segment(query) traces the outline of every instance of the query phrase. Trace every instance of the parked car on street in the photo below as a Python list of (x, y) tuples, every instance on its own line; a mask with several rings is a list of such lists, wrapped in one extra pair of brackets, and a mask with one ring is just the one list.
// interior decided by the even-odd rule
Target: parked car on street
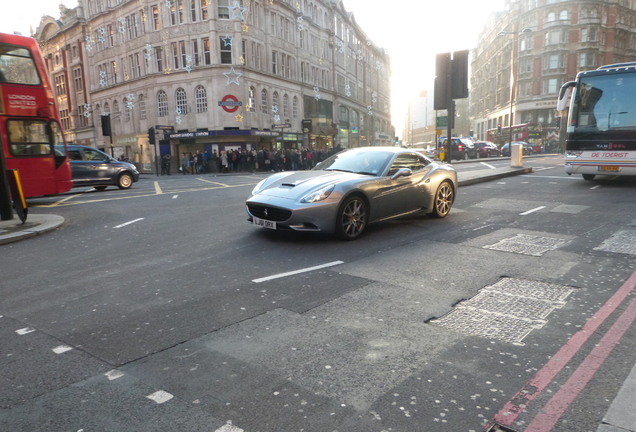
[(485, 141), (478, 141), (474, 143), (477, 153), (478, 158), (496, 157), (501, 156), (501, 152), (498, 147), (494, 143)]
[[(519, 144), (523, 146), (523, 149), (522, 154), (525, 155), (529, 155), (533, 154), (533, 152), (532, 148), (528, 143), (520, 141), (516, 142), (513, 142), (513, 144)], [(507, 143), (501, 147), (502, 156), (509, 157), (511, 154), (510, 145), (511, 144)]]
[[(452, 142), (452, 160), (465, 160), (470, 158), (472, 159), (477, 158), (477, 150), (474, 146), (472, 141), (467, 138), (456, 138), (451, 138)], [(446, 149), (448, 140), (446, 138), (443, 144)]]
[(116, 186), (120, 189), (127, 189), (131, 187), (133, 183), (139, 181), (139, 172), (133, 164), (115, 159), (109, 155), (95, 148), (79, 145), (68, 145), (68, 151), (70, 162), (72, 175), (73, 187), (93, 186), (96, 190), (103, 191), (109, 186)]
[(309, 171), (293, 171), (276, 173), (266, 178), (256, 185), (246, 203), (248, 219), (253, 225), (267, 229), (333, 233), (345, 240), (353, 240), (359, 237), (370, 224), (402, 216), (421, 213), (440, 218), (447, 216), (453, 204), (457, 188), (457, 173), (451, 165), (431, 160), (418, 151), (395, 147), (362, 147), (342, 151), (328, 158)]

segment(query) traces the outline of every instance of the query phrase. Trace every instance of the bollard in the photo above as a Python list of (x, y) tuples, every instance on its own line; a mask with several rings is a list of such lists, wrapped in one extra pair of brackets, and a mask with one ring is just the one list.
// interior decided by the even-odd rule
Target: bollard
[(522, 158), (523, 154), (523, 146), (520, 144), (513, 144), (510, 146), (511, 156), (510, 167), (515, 168), (523, 168), (523, 162)]

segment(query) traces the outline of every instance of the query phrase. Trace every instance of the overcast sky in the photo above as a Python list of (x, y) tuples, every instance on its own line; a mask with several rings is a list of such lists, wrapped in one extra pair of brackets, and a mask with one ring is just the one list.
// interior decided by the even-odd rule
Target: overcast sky
[[(482, 29), (490, 12), (503, 10), (504, 0), (412, 0), (408, 1), (350, 0), (343, 0), (346, 10), (353, 13), (357, 22), (376, 45), (387, 49), (391, 57), (392, 81), (392, 116), (396, 131), (399, 135), (403, 126), (408, 102), (421, 91), (431, 87), (434, 77), (434, 54), (475, 48), (478, 34)], [(31, 28), (36, 29), (42, 16), (47, 14), (59, 19), (59, 4), (63, 3), (68, 9), (77, 6), (77, 0), (3, 0), (4, 6), (0, 18), (0, 32), (9, 33), (16, 31), (28, 36)]]

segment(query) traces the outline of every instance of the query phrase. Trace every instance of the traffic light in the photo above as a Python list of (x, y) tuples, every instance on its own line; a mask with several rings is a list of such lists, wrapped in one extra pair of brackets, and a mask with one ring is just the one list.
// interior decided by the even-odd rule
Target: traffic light
[(110, 115), (108, 114), (103, 114), (101, 117), (102, 135), (105, 136), (111, 136), (111, 126)]
[(150, 127), (148, 131), (148, 136), (149, 144), (156, 144), (155, 131), (154, 127)]
[(502, 126), (500, 122), (498, 125), (497, 123), (497, 133), (500, 134), (502, 133)]
[(395, 139), (395, 145), (398, 146), (399, 144), (399, 137), (396, 136)]

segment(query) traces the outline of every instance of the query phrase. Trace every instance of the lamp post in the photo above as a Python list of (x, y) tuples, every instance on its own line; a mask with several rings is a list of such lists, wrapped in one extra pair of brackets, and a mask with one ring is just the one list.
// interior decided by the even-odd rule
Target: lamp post
[(532, 32), (532, 29), (529, 28), (525, 28), (519, 31), (503, 31), (499, 32), (498, 36), (513, 35), (513, 44), (511, 50), (511, 56), (510, 89), (510, 98), (509, 129), (509, 142), (510, 150), (512, 145), (512, 141), (513, 109), (514, 91), (515, 85), (515, 73), (514, 69), (515, 63), (515, 50), (517, 45), (518, 39), (518, 34)]

